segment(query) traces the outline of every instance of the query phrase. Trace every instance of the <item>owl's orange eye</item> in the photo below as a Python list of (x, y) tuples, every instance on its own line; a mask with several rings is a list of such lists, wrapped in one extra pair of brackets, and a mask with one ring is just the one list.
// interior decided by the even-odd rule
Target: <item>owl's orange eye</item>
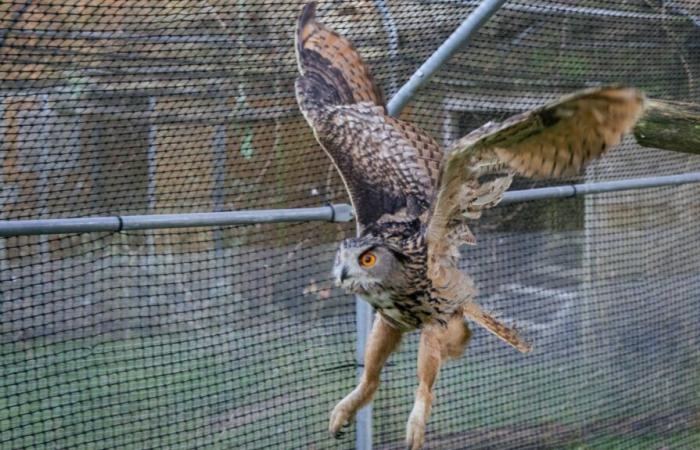
[(376, 263), (377, 258), (375, 254), (371, 252), (366, 252), (360, 256), (359, 261), (361, 266), (366, 268), (370, 268), (374, 266)]

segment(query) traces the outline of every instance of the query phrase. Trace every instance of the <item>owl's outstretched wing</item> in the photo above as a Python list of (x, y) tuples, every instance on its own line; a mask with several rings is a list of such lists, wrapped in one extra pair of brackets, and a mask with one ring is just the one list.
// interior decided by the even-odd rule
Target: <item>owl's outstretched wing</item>
[[(479, 217), (482, 210), (498, 203), (515, 174), (539, 178), (575, 174), (588, 162), (598, 157), (620, 141), (621, 137), (631, 129), (644, 110), (645, 97), (636, 89), (620, 87), (605, 87), (583, 90), (537, 109), (514, 116), (501, 123), (489, 123), (456, 142), (445, 156), (442, 166), (438, 191), (427, 222), (428, 272), (435, 286), (444, 287), (444, 297), (459, 295), (463, 283), (455, 266), (455, 248), (464, 243), (473, 243), (473, 238), (465, 222)], [(516, 347), (518, 343), (517, 334), (502, 336), (489, 320), (474, 315), (474, 320)]]
[(300, 73), (296, 83), (296, 95), (301, 110), (313, 130), (318, 141), (330, 157), (339, 172), (348, 191), (361, 229), (371, 224), (385, 214), (395, 214), (406, 208), (407, 212), (418, 215), (428, 209), (437, 180), (442, 153), (435, 141), (416, 127), (388, 116), (381, 93), (359, 55), (350, 42), (315, 20), (315, 3), (309, 3), (303, 9), (298, 21), (296, 32), (296, 52)]
[(501, 123), (489, 123), (462, 138), (451, 147), (443, 160), (438, 190), (428, 223), (429, 241), (439, 241), (452, 231), (452, 226), (461, 223), (460, 216), (478, 214), (479, 210), (496, 204), (509, 183), (501, 177), (482, 183), (480, 178), (498, 173), (508, 177), (516, 174), (537, 178), (564, 176), (576, 174), (585, 164), (598, 157), (620, 141), (621, 137), (631, 129), (644, 110), (645, 96), (635, 89), (622, 87), (604, 87), (583, 90), (541, 107), (512, 117)]

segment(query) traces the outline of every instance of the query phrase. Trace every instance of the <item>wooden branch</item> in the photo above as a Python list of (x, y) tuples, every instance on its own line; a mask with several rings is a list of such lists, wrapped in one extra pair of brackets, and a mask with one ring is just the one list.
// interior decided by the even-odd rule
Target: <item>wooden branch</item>
[(635, 126), (633, 132), (638, 143), (643, 146), (694, 154), (700, 154), (700, 105), (673, 101), (649, 100), (647, 108), (644, 115)]

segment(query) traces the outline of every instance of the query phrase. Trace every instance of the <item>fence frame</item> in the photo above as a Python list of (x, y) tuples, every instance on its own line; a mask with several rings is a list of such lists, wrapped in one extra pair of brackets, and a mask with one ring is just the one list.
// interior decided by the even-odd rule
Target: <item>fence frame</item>
[[(354, 213), (351, 205), (342, 203), (309, 208), (228, 211), (222, 212), (110, 216), (48, 219), (12, 220), (0, 220), (0, 237), (97, 232), (114, 232), (140, 230), (203, 227), (213, 227), (272, 223), (321, 221), (341, 223), (354, 220)], [(560, 198), (568, 198), (602, 193), (665, 187), (685, 184), (700, 183), (700, 171), (674, 175), (636, 178), (603, 182), (572, 184), (522, 190), (506, 191), (499, 205)]]

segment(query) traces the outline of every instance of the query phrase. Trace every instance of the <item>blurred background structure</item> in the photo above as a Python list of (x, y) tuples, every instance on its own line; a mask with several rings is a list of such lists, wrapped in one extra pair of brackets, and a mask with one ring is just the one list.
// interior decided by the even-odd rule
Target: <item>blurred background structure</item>
[[(355, 384), (355, 301), (331, 286), (329, 273), (337, 241), (354, 233), (353, 224), (297, 223), (0, 238), (0, 448), (182, 449), (203, 448), (355, 448), (353, 436), (334, 442), (326, 432), (328, 411)], [(6, 1), (0, 4), (0, 216), (2, 220), (308, 207), (347, 202), (342, 183), (299, 112), (294, 97), (293, 29), (302, 0), (106, 1)], [(463, 266), (480, 286), (479, 302), (519, 323), (536, 347), (533, 354), (521, 356), (478, 328), (465, 356), (442, 370), (428, 436), (427, 448), (700, 448), (700, 185), (686, 185), (508, 205), (491, 210), (476, 227), (478, 246), (464, 249)], [(445, 145), (489, 120), (499, 120), (579, 88), (602, 83), (635, 85), (656, 98), (700, 102), (700, 4), (693, 0), (591, 0), (581, 1), (511, 0), (505, 5), (409, 104), (401, 116), (419, 124)], [(480, 2), (467, 0), (319, 1), (319, 18), (356, 42), (388, 99)], [(400, 448), (415, 386), (415, 334), (387, 366), (374, 410), (374, 449)], [(700, 156), (641, 148), (630, 138), (572, 182), (588, 182), (700, 171)], [(547, 184), (518, 179), (515, 188), (541, 187)]]

